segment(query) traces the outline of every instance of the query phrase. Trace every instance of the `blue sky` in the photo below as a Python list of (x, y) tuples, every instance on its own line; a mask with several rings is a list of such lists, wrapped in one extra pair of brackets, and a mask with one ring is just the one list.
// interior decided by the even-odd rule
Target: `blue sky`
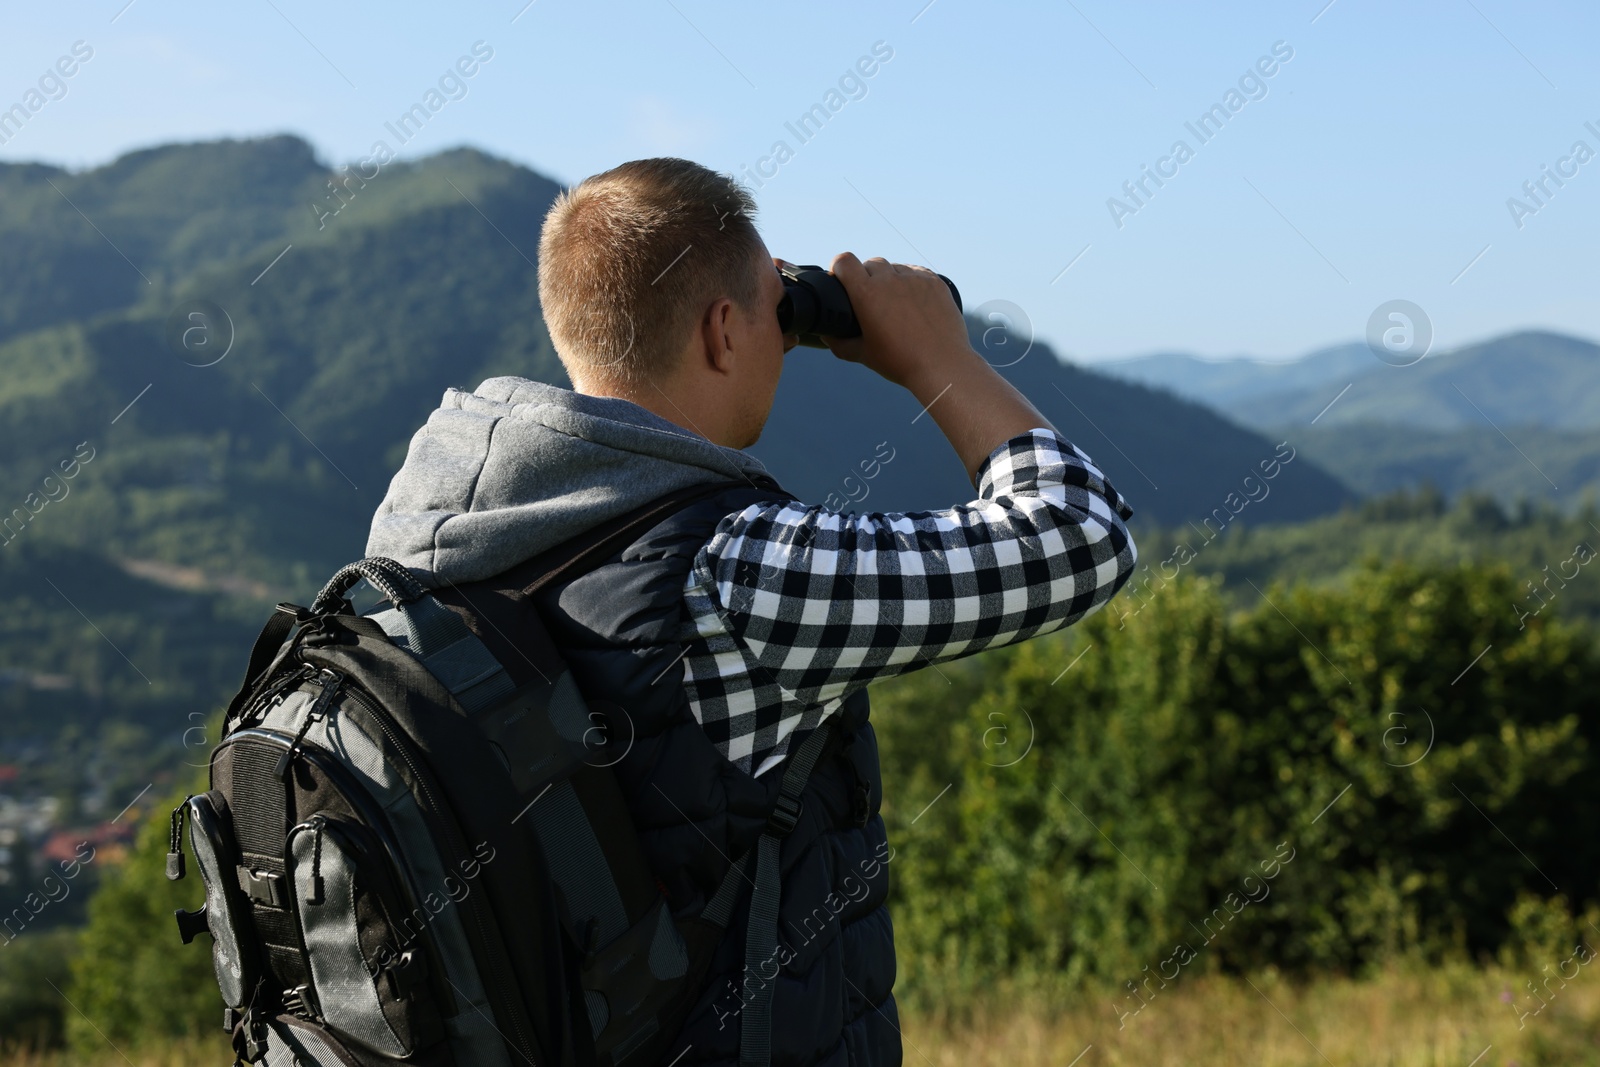
[[(1600, 157), (1580, 166), (1570, 152), (1579, 139), (1600, 153), (1600, 78), (1592, 55), (1600, 20), (1596, 5), (1485, 0), (1231, 2), (1227, 4), (983, 3), (965, 0), (776, 4), (673, 0), (333, 4), (294, 0), (248, 0), (226, 5), (170, 0), (11, 5), (0, 40), (0, 106), (10, 106), (80, 39), (95, 53), (0, 151), (0, 158), (92, 167), (130, 149), (170, 141), (297, 132), (334, 163), (364, 157), (385, 128), (479, 40), (495, 53), (402, 153), (411, 157), (469, 143), (569, 183), (628, 158), (673, 153), (741, 174), (785, 140), (793, 153), (757, 191), (768, 246), (795, 261), (823, 261), (839, 250), (932, 264), (958, 282), (970, 307), (1001, 299), (1023, 309), (1038, 336), (1083, 361), (1161, 351), (1280, 357), (1359, 338), (1374, 307), (1397, 297), (1417, 302), (1433, 320), (1437, 349), (1531, 326), (1600, 337), (1595, 236), (1600, 229)], [(1293, 55), (1239, 93), (1222, 129), (1203, 143), (1185, 126), (1219, 102), (1279, 43)], [(1546, 186), (1536, 213), (1514, 220), (1506, 202), (1549, 166), (1577, 174)], [(803, 144), (787, 127), (850, 74), (825, 125)], [(1146, 166), (1177, 172), (1158, 187), (1148, 178), (1134, 214), (1107, 207)], [(855, 66), (880, 41), (893, 56), (862, 78)], [(1161, 162), (1182, 139), (1193, 158)]]

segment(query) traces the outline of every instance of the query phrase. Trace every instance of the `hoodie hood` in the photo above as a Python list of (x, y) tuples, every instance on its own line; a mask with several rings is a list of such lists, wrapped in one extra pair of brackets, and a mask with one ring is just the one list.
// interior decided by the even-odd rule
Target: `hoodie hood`
[(520, 377), (489, 378), (472, 393), (451, 389), (410, 442), (407, 456), (375, 514), (365, 554), (387, 557), (407, 566), (428, 586), (481, 580), (496, 575), (588, 530), (666, 494), (692, 485), (766, 475), (761, 462), (744, 452), (720, 446), (624, 399), (590, 396)]

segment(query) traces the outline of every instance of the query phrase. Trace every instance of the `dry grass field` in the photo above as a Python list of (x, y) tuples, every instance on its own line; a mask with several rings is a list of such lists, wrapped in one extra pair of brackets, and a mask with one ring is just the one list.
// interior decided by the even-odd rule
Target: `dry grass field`
[[(1564, 987), (1552, 967), (1543, 1011), (1518, 1018), (1538, 1003), (1525, 985), (1537, 974), (1460, 968), (1394, 971), (1366, 981), (1332, 980), (1300, 987), (1259, 975), (1247, 979), (1201, 978), (1181, 981), (1154, 995), (1140, 1012), (1121, 1020), (1110, 996), (1051, 1003), (1028, 998), (980, 1012), (905, 1018), (907, 1067), (1255, 1067), (1600, 1067), (1600, 975), (1582, 969)], [(95, 1056), (14, 1053), (0, 1059), (2, 1067), (222, 1067), (229, 1054), (220, 1038), (151, 1050), (105, 1048)], [(1130, 1011), (1134, 1001), (1119, 998), (1120, 1011)]]
[(1550, 981), (1549, 1004), (1535, 1015), (1530, 1010), (1539, 1004), (1524, 984), (1536, 976), (1461, 967), (1442, 971), (1395, 971), (1367, 981), (1332, 980), (1299, 987), (1258, 975), (1250, 979), (1201, 978), (1160, 991), (1119, 1029), (1119, 1013), (1136, 1007), (1128, 998), (1057, 1004), (1032, 1003), (958, 1022), (924, 1018), (907, 1022), (906, 1064), (946, 1067), (1170, 1067), (1552, 1067), (1600, 1066), (1600, 975), (1581, 970), (1564, 988), (1558, 976)]

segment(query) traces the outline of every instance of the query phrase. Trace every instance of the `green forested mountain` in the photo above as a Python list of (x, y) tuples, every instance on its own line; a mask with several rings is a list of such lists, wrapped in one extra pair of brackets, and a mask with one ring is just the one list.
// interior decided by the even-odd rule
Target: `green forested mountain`
[[(42, 165), (0, 165), (0, 455), (0, 516), (11, 515), (0, 549), (0, 600), (10, 621), (0, 642), (0, 698), (9, 712), (0, 761), (19, 765), (23, 785), (75, 796), (60, 768), (93, 763), (105, 753), (61, 756), (61, 730), (70, 724), (92, 748), (108, 718), (147, 731), (123, 765), (130, 778), (162, 765), (201, 715), (227, 694), (260, 611), (276, 599), (306, 599), (336, 567), (361, 553), (368, 521), (412, 435), (445, 389), (505, 373), (564, 382), (540, 318), (534, 259), (540, 222), (558, 187), (531, 171), (467, 149), (335, 175), (296, 137), (155, 147), (80, 174)], [(791, 490), (811, 498), (885, 509), (943, 506), (971, 495), (958, 462), (913, 399), (857, 367), (807, 349), (794, 354), (759, 453)], [(1006, 372), (1108, 471), (1145, 520), (1172, 523), (1209, 513), (1275, 450), (1276, 440), (1242, 429), (1187, 401), (1066, 366), (1042, 343)], [(1299, 460), (1260, 519), (1282, 522), (1330, 512), (1354, 496), (1309, 460)], [(887, 453), (894, 455), (869, 481), (860, 465)]]
[(1503, 428), (1535, 426), (1564, 430), (1600, 429), (1600, 347), (1589, 341), (1547, 332), (1521, 332), (1445, 352), (1431, 353), (1413, 366), (1394, 367), (1369, 356), (1377, 369), (1318, 387), (1266, 393), (1240, 411), (1240, 422), (1257, 427), (1310, 423), (1347, 383), (1351, 389), (1318, 420), (1318, 425), (1337, 426), (1380, 423), (1432, 430), (1487, 427), (1488, 422)]
[[(1036, 343), (1025, 359), (1001, 370), (1050, 420), (1099, 464), (1144, 520), (1168, 524), (1202, 518), (1241, 490), (1241, 482), (1274, 456), (1281, 439), (1247, 431), (1194, 404), (1150, 388), (1118, 382), (1061, 362), (1046, 345)], [(820, 500), (831, 493), (874, 510), (906, 510), (939, 507), (970, 497), (972, 491), (942, 434), (908, 393), (825, 353), (798, 349), (790, 356), (777, 404), (763, 440), (755, 449), (792, 491)], [(1277, 481), (1271, 508), (1260, 509), (1260, 521), (1289, 522), (1329, 513), (1354, 500), (1356, 496), (1311, 460), (1300, 459)], [(861, 467), (881, 441), (896, 454), (875, 481), (863, 481)], [(981, 347), (979, 330), (973, 327), (974, 342)]]
[[(265, 191), (249, 185), (250, 169), (232, 165), (267, 148), (311, 160), (303, 142), (280, 137), (269, 142), (176, 147), (155, 152), (183, 158), (135, 171), (132, 196), (174, 200), (186, 186), (230, 182), (243, 210), (238, 226), (225, 215), (218, 244), (249, 248), (209, 259), (192, 249), (130, 239), (105, 221), (99, 227), (153, 278), (147, 287), (131, 266), (115, 258), (137, 283), (131, 305), (23, 333), (0, 345), (0, 448), (27, 461), (7, 468), (5, 489), (19, 499), (81, 440), (97, 450), (68, 500), (49, 506), (32, 521), (26, 535), (124, 556), (297, 585), (337, 560), (360, 548), (360, 534), (410, 436), (445, 386), (516, 371), (547, 378), (560, 374), (538, 318), (533, 266), (510, 241), (528, 249), (555, 187), (534, 174), (467, 151), (447, 153), (418, 166), (390, 164), (319, 231), (311, 206), (319, 184), (299, 179)], [(181, 360), (166, 336), (167, 318), (204, 300), (224, 311), (204, 348)], [(188, 177), (162, 187), (147, 180), (147, 170)], [(211, 366), (190, 365), (229, 345), (227, 356)], [(271, 194), (275, 210), (248, 209)], [(75, 199), (77, 178), (57, 182)]]
[[(0, 225), (23, 236), (55, 296), (8, 322), (0, 348), (0, 446), (17, 458), (0, 488), (18, 498), (82, 441), (98, 453), (67, 502), (38, 515), (36, 533), (59, 543), (262, 580), (297, 582), (359, 550), (364, 526), (411, 434), (443, 390), (504, 372), (563, 381), (539, 317), (533, 256), (540, 220), (557, 187), (534, 173), (464, 149), (412, 164), (391, 163), (365, 184), (350, 180), (334, 192), (302, 141), (276, 139), (156, 148), (80, 176), (25, 166), (1, 177)], [(794, 491), (820, 497), (836, 491), (872, 507), (939, 506), (971, 492), (929, 418), (919, 419), (915, 402), (856, 367), (805, 350), (795, 355), (761, 453)], [(1144, 514), (1168, 522), (1208, 512), (1276, 443), (1240, 430), (1199, 407), (1063, 366), (1043, 344), (1007, 372), (1111, 473)], [(1332, 510), (1351, 496), (1307, 463), (1277, 512), (1284, 521)], [(224, 315), (185, 362), (172, 344), (200, 300)], [(874, 484), (871, 504), (849, 479), (885, 438), (897, 456)], [(228, 346), (226, 358), (211, 366), (189, 365)], [(320, 516), (315, 528), (295, 517), (309, 510)], [(58, 229), (77, 234), (70, 243), (51, 241)], [(198, 221), (182, 214), (189, 201), (200, 206)]]

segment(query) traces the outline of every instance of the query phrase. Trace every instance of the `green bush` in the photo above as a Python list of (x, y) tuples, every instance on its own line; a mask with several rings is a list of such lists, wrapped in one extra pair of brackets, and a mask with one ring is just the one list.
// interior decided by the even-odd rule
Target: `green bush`
[[(170, 796), (143, 828), (126, 864), (108, 872), (90, 902), (88, 926), (81, 933), (78, 952), (73, 960), (70, 996), (81, 1012), (69, 1013), (66, 1031), (72, 1046), (85, 1055), (104, 1051), (108, 1040), (124, 1047), (138, 1047), (196, 1035), (220, 1037), (223, 1007), (211, 964), (210, 937), (203, 934), (187, 947), (181, 943), (173, 915), (177, 908), (197, 909), (204, 900), (204, 889), (190, 862), (190, 877), (175, 884), (164, 879), (169, 826), (163, 812), (177, 805), (185, 794)], [(204, 789), (198, 781), (191, 789)]]
[(1600, 669), (1588, 632), (1553, 620), (1516, 628), (1513, 582), (1504, 570), (1396, 567), (1364, 569), (1340, 592), (1270, 589), (1254, 609), (1230, 615), (1213, 583), (1183, 578), (1112, 608), (1072, 631), (880, 687), (874, 717), (883, 738), (893, 862), (893, 905), (906, 993), (945, 997), (1007, 981), (1062, 983), (1122, 981), (1198, 969), (1359, 970), (1401, 954), (1494, 956), (1514, 936), (1512, 911), (1525, 894), (1592, 905), (1600, 882), (1600, 847), (1571, 828), (1591, 825), (1600, 795), (1591, 755), (1597, 722), (1589, 710)]
[(25, 930), (13, 940), (0, 940), (0, 1050), (18, 1047), (41, 1049), (59, 1044), (62, 1036), (64, 1017), (69, 1009), (62, 995), (68, 986), (70, 960), (74, 945), (74, 932), (63, 930)]

